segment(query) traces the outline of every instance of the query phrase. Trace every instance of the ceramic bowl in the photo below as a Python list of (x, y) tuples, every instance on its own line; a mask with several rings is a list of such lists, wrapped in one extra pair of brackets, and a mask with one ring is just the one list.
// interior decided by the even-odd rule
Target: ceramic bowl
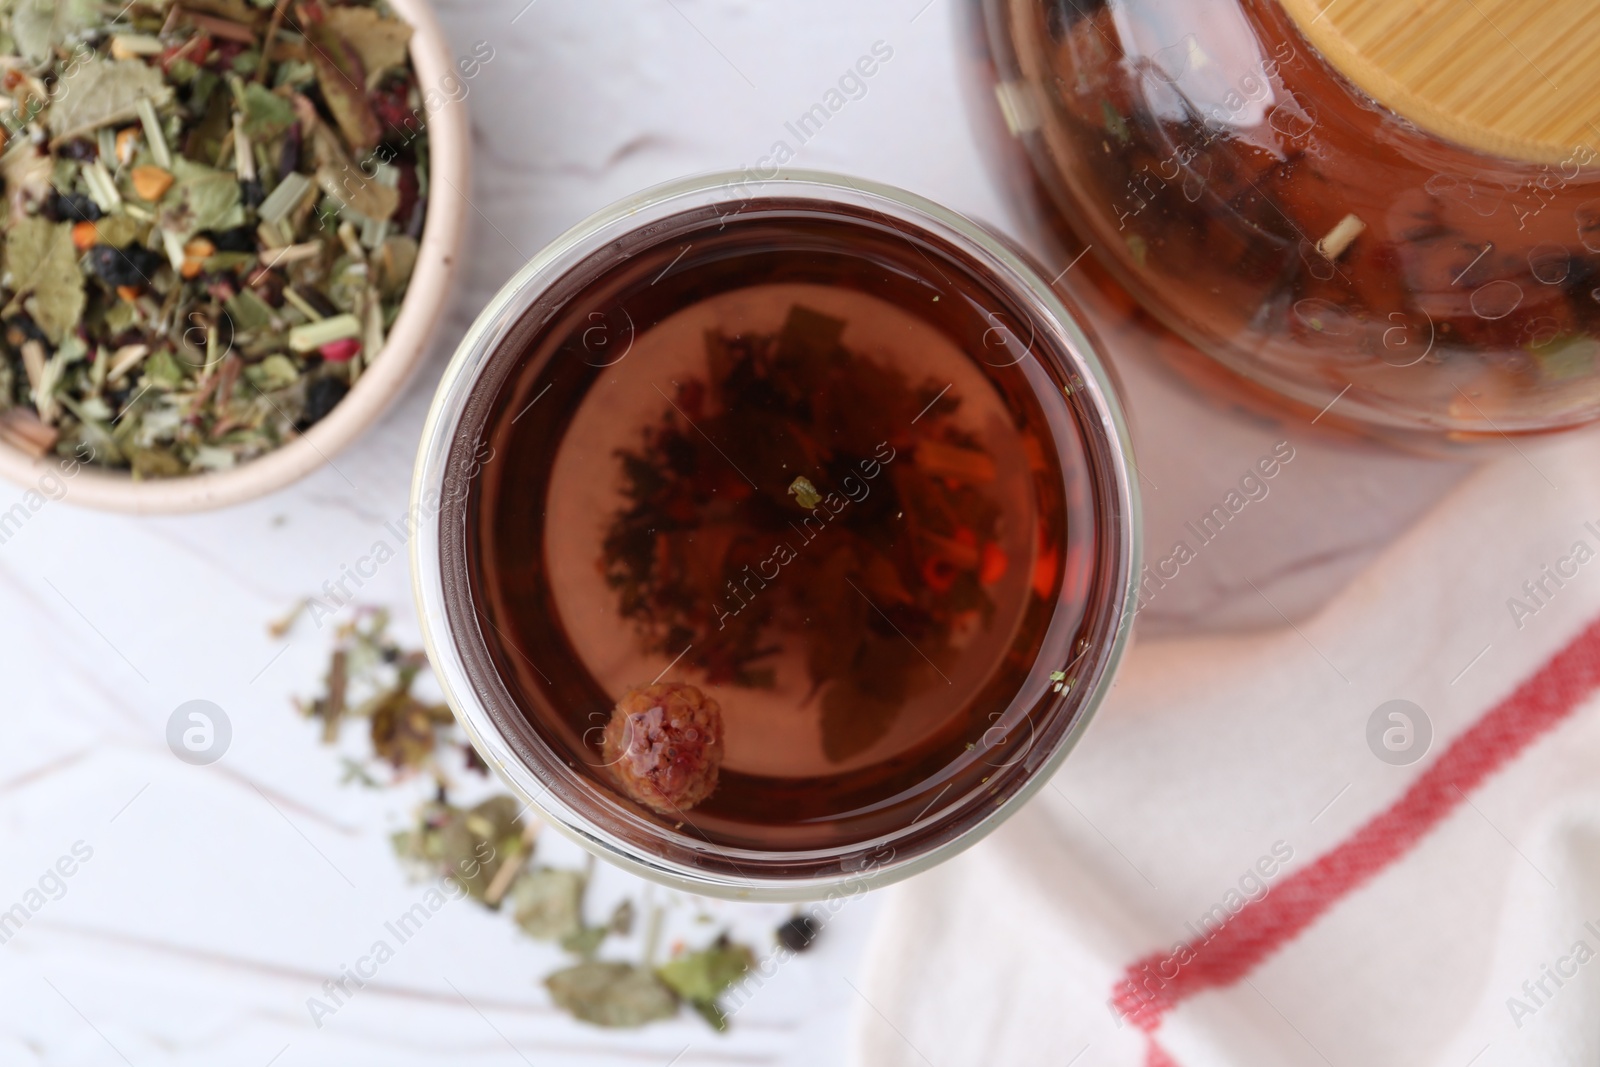
[[(427, 215), (414, 272), (397, 317), (381, 350), (345, 397), (323, 419), (283, 446), (229, 470), (164, 479), (134, 480), (128, 472), (81, 466), (72, 478), (67, 500), (109, 511), (150, 514), (194, 512), (227, 506), (270, 493), (314, 471), (371, 426), (400, 394), (424, 358), (430, 340), (445, 309), (459, 258), (470, 177), (470, 130), (465, 99), (449, 101), (428, 114), (430, 192)], [(409, 48), (420, 92), (461, 79), (447, 40), (425, 0), (389, 0), (394, 11), (415, 28)], [(19, 449), (0, 443), (0, 477), (28, 488), (57, 468), (53, 456), (36, 459)]]

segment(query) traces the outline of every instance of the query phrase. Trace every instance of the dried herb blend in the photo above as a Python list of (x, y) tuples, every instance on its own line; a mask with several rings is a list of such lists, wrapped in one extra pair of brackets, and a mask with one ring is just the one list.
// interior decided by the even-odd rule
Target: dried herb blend
[(137, 1), (127, 6), (20, 0), (0, 20), (0, 91), (8, 97), (0, 171), (6, 192), (0, 314), (0, 440), (39, 456), (91, 444), (99, 462), (145, 479), (226, 469), (272, 450), (328, 415), (378, 354), (410, 280), (426, 211), (428, 176), (424, 113), (407, 49), (412, 29), (381, 4), (277, 0), (195, 0), (182, 4)]
[[(846, 759), (883, 735), (909, 696), (939, 681), (939, 666), (953, 659), (962, 622), (993, 613), (989, 587), (1006, 573), (1008, 561), (996, 538), (1000, 509), (986, 488), (995, 478), (995, 463), (978, 440), (951, 420), (961, 399), (938, 382), (912, 383), (901, 373), (839, 344), (846, 323), (796, 305), (779, 334), (707, 335), (708, 378), (683, 381), (658, 424), (645, 430), (643, 447), (619, 454), (629, 506), (617, 515), (604, 542), (604, 565), (625, 617), (633, 621), (645, 646), (703, 671), (709, 684), (761, 688), (775, 681), (769, 661), (789, 638), (804, 643), (808, 678), (822, 702), (823, 744), (830, 758)], [(792, 482), (746, 481), (740, 469), (793, 472)]]
[[(388, 633), (389, 613), (365, 607), (337, 629), (322, 694), (296, 703), (303, 715), (321, 721), (323, 742), (335, 743), (347, 722), (365, 720), (372, 753), (363, 759), (346, 758), (345, 781), (383, 789), (422, 779), (432, 795), (418, 807), (412, 826), (391, 837), (398, 858), (418, 881), (451, 878), (465, 894), (490, 910), (506, 909), (526, 936), (558, 944), (572, 960), (542, 980), (556, 1006), (581, 1020), (606, 1027), (633, 1027), (677, 1016), (681, 1004), (686, 1004), (719, 1031), (729, 1026), (718, 999), (756, 962), (752, 949), (722, 934), (698, 950), (677, 943), (665, 963), (653, 963), (662, 917), (659, 907), (652, 912), (642, 961), (600, 959), (608, 939), (632, 934), (638, 906), (626, 897), (599, 923), (586, 918), (585, 899), (593, 864), (575, 870), (538, 862), (538, 824), (524, 815), (524, 806), (509, 794), (495, 793), (468, 807), (451, 802), (460, 774), (486, 775), (487, 769), (461, 737), (447, 705), (421, 700), (412, 688), (428, 664), (423, 651), (403, 649)], [(269, 630), (275, 637), (285, 636), (300, 608)]]

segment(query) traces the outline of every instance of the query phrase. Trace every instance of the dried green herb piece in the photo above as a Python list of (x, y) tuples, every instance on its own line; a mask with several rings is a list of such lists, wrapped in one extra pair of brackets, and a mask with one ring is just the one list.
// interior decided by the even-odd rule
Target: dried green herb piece
[(413, 273), (419, 249), (417, 240), (405, 235), (391, 235), (385, 239), (371, 260), (372, 281), (381, 296), (391, 300), (396, 294), (403, 292)]
[(395, 831), (389, 839), (397, 857), (415, 878), (424, 879), (435, 875), (442, 865), (443, 848), (442, 839), (442, 826), (457, 813), (445, 803), (423, 804), (418, 811), (415, 825), (408, 829)]
[(296, 6), (301, 14), (302, 28), (311, 46), (309, 57), (316, 71), (318, 86), (341, 131), (352, 147), (363, 149), (375, 146), (383, 133), (367, 97), (366, 72), (360, 56), (325, 20), (319, 3), (301, 3)]
[(266, 141), (277, 137), (289, 129), (295, 122), (295, 115), (292, 107), (286, 98), (255, 82), (251, 82), (242, 89), (240, 104), (243, 112), (245, 133), (254, 141)]
[(103, 217), (95, 222), (95, 234), (98, 244), (120, 249), (141, 239), (149, 230), (149, 223), (129, 215), (123, 214)]
[(155, 223), (169, 235), (182, 244), (202, 230), (233, 229), (243, 224), (244, 217), (240, 205), (240, 186), (235, 174), (185, 160), (176, 161), (174, 169), (175, 183), (163, 199)]
[(12, 11), (9, 30), (23, 58), (35, 62), (52, 58), (54, 50), (73, 36), (95, 25), (101, 17), (100, 6), (95, 0), (18, 0)]
[(326, 10), (326, 24), (355, 50), (367, 75), (369, 85), (387, 69), (405, 65), (412, 32), (411, 26), (398, 19), (386, 17), (372, 8), (354, 7), (331, 7)]
[(424, 703), (402, 688), (393, 691), (367, 712), (370, 720), (370, 733), (374, 754), (397, 769), (419, 766), (435, 748), (439, 727), (453, 725), (453, 715), (445, 705)]
[(567, 952), (587, 960), (595, 956), (599, 948), (611, 931), (605, 926), (580, 926), (561, 938), (559, 944)]
[(45, 197), (55, 195), (52, 183), (54, 168), (52, 159), (29, 141), (11, 140), (0, 155), (0, 177), (5, 183), (11, 217), (21, 220), (28, 204), (40, 202)]
[(316, 171), (316, 179), (320, 188), (343, 208), (364, 219), (379, 222), (389, 219), (398, 209), (400, 199), (397, 190), (365, 177), (347, 158), (334, 157), (333, 161), (320, 165)]
[(261, 204), (258, 213), (262, 222), (275, 226), (282, 222), (295, 208), (305, 200), (305, 196), (313, 187), (312, 182), (299, 172), (291, 172), (285, 176)]
[[(399, 766), (384, 749), (390, 740), (369, 731), (374, 748), (368, 760), (342, 757), (343, 782), (377, 789), (417, 780), (430, 782), (435, 794), (417, 808), (413, 824), (390, 837), (398, 859), (419, 881), (450, 877), (486, 909), (497, 909), (504, 898), (518, 927), (531, 938), (553, 942), (578, 962), (551, 973), (544, 981), (557, 1007), (586, 1022), (609, 1027), (635, 1027), (675, 1016), (681, 1003), (688, 1003), (717, 1028), (727, 1025), (715, 999), (750, 965), (751, 951), (722, 937), (706, 949), (681, 955), (656, 972), (646, 964), (594, 960), (607, 938), (632, 932), (636, 908), (632, 899), (621, 900), (603, 925), (584, 922), (584, 897), (591, 871), (530, 865), (536, 837), (514, 797), (498, 793), (467, 809), (449, 802), (450, 774), (440, 757), (461, 747), (454, 723), (447, 717), (436, 723), (432, 743)], [(381, 609), (358, 608), (351, 620), (338, 626), (321, 697), (296, 702), (303, 714), (322, 720), (324, 741), (338, 741), (342, 723), (367, 717), (375, 725), (397, 701), (411, 700), (412, 687), (427, 661), (420, 651), (402, 649), (388, 633), (389, 614)], [(274, 638), (285, 639), (301, 614), (319, 618), (326, 605), (310, 596), (267, 628)], [(658, 907), (645, 956), (652, 959), (661, 912)], [(371, 769), (394, 764), (398, 773), (379, 778)], [(6, 432), (11, 412), (0, 412), (0, 433)]]
[[(381, 1), (205, 0), (128, 6), (84, 0), (12, 0), (0, 4), (0, 60), (11, 117), (0, 153), (6, 269), (0, 279), (0, 358), (11, 384), (6, 399), (36, 408), (47, 432), (6, 435), (69, 457), (88, 442), (96, 464), (128, 469), (138, 479), (233, 468), (293, 440), (337, 406), (380, 352), (413, 273), (427, 203), (427, 112), (408, 57), (411, 29)], [(410, 765), (427, 747), (421, 718), (431, 710), (401, 703), (382, 710), (385, 757)], [(77, 336), (85, 351), (59, 351)], [(25, 356), (25, 339), (42, 347)]]
[(677, 1014), (678, 1002), (672, 991), (647, 968), (619, 962), (590, 961), (577, 964), (549, 975), (544, 983), (556, 1005), (579, 1019), (604, 1027), (638, 1027), (654, 1021), (670, 1018)]
[(687, 1002), (716, 1030), (721, 1031), (727, 1028), (726, 1018), (717, 1003), (718, 998), (755, 964), (754, 955), (747, 946), (733, 943), (723, 934), (708, 948), (677, 957), (656, 969), (660, 980)]
[(521, 856), (520, 840), (523, 832), (514, 799), (500, 794), (468, 810), (434, 800), (420, 807), (414, 827), (396, 833), (390, 838), (397, 855), (418, 879), (450, 877), (479, 902), (487, 902), (490, 888), (504, 863), (518, 863)]
[(441, 840), (442, 859), (450, 875), (475, 899), (486, 900), (487, 892), (502, 864), (516, 859), (523, 830), (518, 814), (520, 806), (510, 795), (492, 797), (453, 819), (444, 827)]
[(91, 132), (103, 126), (129, 122), (138, 118), (140, 101), (147, 101), (159, 107), (171, 102), (174, 90), (165, 83), (160, 69), (137, 59), (121, 60), (88, 59), (82, 62), (56, 85), (46, 117), (53, 137), (57, 142)]
[(582, 928), (582, 902), (585, 880), (581, 872), (547, 867), (522, 873), (514, 882), (510, 894), (515, 920), (520, 928), (531, 937), (543, 940), (562, 940)]
[(77, 263), (78, 255), (73, 245), (70, 222), (53, 223), (32, 215), (16, 220), (5, 235), (5, 270), (9, 278), (8, 285), (13, 293), (11, 306), (22, 305), (52, 343), (59, 344), (78, 321), (85, 306), (84, 280)]
[[(273, 320), (273, 309), (253, 290), (246, 289), (228, 298), (223, 304), (236, 331), (251, 332), (264, 329), (270, 326)], [(300, 371), (293, 361), (277, 353), (266, 357), (265, 362), (280, 360), (288, 373), (297, 379)], [(279, 386), (291, 384), (289, 380)]]

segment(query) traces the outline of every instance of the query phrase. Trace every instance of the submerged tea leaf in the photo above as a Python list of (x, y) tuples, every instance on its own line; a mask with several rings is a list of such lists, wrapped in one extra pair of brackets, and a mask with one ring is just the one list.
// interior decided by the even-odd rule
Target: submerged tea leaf
[(836, 763), (865, 752), (887, 734), (904, 704), (942, 680), (931, 665), (948, 663), (995, 610), (989, 591), (1008, 563), (999, 542), (1000, 505), (991, 491), (998, 471), (981, 439), (952, 419), (962, 403), (948, 382), (913, 383), (902, 371), (844, 346), (845, 321), (793, 304), (777, 334), (706, 334), (706, 377), (681, 380), (658, 421), (644, 429), (644, 447), (618, 452), (626, 506), (613, 517), (602, 546), (602, 566), (643, 651), (681, 658), (683, 668), (703, 672), (708, 683), (751, 688), (781, 684), (780, 652), (803, 664), (813, 693), (821, 693), (819, 724), (825, 754)]
[(798, 504), (808, 510), (813, 510), (822, 502), (822, 498), (811, 481), (803, 476), (798, 476), (790, 485), (788, 490), (789, 494), (794, 496)]
[(824, 695), (821, 728), (825, 755), (833, 762), (842, 762), (865, 751), (888, 734), (899, 709), (899, 702), (875, 698), (866, 693), (850, 678), (831, 684)]

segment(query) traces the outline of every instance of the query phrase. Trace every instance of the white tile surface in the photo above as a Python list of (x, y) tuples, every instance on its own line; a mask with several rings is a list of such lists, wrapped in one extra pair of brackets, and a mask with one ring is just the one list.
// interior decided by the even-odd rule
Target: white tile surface
[[(592, 211), (645, 185), (693, 172), (751, 164), (877, 40), (895, 56), (798, 156), (795, 165), (849, 171), (907, 187), (984, 218), (1004, 217), (968, 132), (956, 80), (951, 0), (816, 0), (802, 6), (711, 0), (455, 0), (437, 9), (458, 53), (485, 39), (497, 52), (470, 89), (477, 167), (474, 225), (458, 296), (430, 367), (378, 429), (305, 482), (252, 505), (183, 519), (127, 519), (51, 502), (0, 548), (0, 644), (8, 743), (0, 747), (0, 910), (81, 839), (95, 851), (56, 899), (0, 951), (0, 1060), (7, 1064), (405, 1065), (839, 1063), (856, 995), (850, 986), (876, 901), (844, 910), (814, 952), (786, 966), (720, 1039), (693, 1018), (625, 1035), (592, 1030), (553, 1013), (536, 981), (559, 957), (467, 903), (451, 904), (321, 1030), (312, 1026), (305, 1001), (423, 892), (404, 881), (385, 840), (415, 798), (337, 786), (338, 761), (288, 705), (291, 694), (313, 692), (325, 664), (326, 638), (303, 623), (285, 651), (263, 624), (362, 554), (404, 508), (409, 471), (432, 379), (475, 311), (542, 244)], [(1453, 467), (1353, 451), (1308, 439), (1269, 499), (1186, 569), (1145, 618), (1149, 629), (1268, 625), (1309, 611), (1458, 474)], [(1273, 432), (1220, 418), (1145, 368), (1126, 367), (1146, 484), (1149, 541), (1159, 550), (1277, 439)], [(235, 727), (229, 755), (208, 769), (176, 761), (162, 740), (168, 714), (193, 697), (222, 704)], [(396, 607), (402, 633), (415, 636), (403, 556), (365, 585), (362, 599)], [(713, 905), (748, 938), (762, 937), (788, 909)], [(609, 869), (599, 877), (597, 900), (629, 891), (630, 879)], [(0, 511), (22, 493), (0, 487)]]

